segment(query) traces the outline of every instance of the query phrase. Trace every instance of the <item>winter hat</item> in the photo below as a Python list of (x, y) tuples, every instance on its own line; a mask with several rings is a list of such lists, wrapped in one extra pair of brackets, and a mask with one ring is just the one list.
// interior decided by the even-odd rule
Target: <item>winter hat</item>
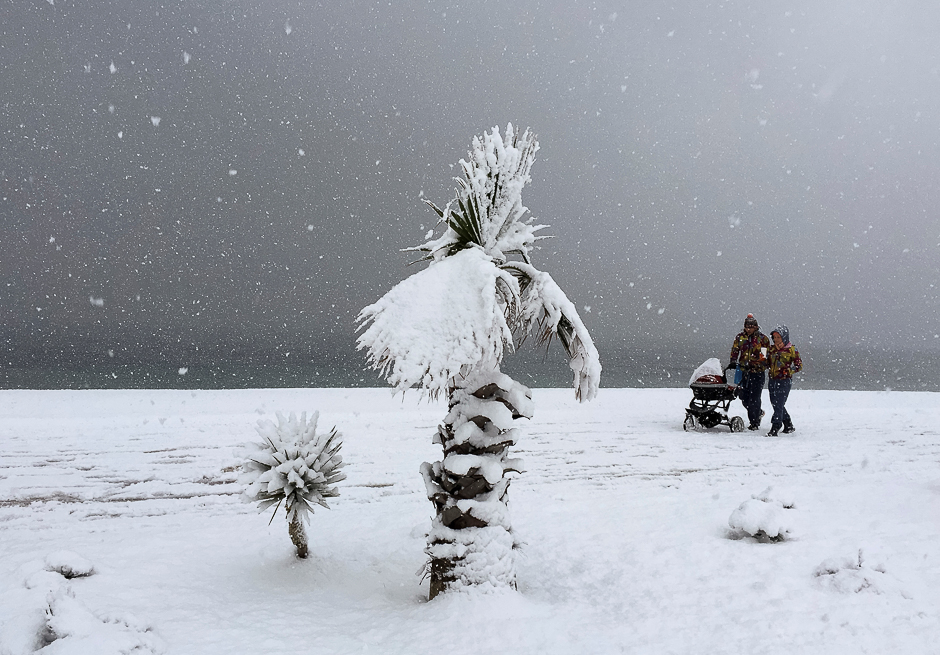
[(781, 339), (784, 344), (785, 345), (789, 344), (789, 331), (787, 326), (781, 324), (773, 329), (771, 335), (775, 332), (781, 336)]
[(758, 322), (756, 318), (750, 312), (746, 318), (744, 322), (744, 326), (747, 327), (752, 325), (759, 328)]

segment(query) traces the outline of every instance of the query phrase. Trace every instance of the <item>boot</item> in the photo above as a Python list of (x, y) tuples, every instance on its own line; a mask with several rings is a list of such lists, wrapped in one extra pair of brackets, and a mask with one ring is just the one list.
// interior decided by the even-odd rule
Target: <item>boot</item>
[(767, 434), (766, 436), (770, 437), (774, 437), (778, 436), (779, 432), (779, 427), (777, 426), (772, 426), (770, 430)]
[(755, 422), (751, 422), (747, 429), (754, 431), (758, 430), (760, 426), (760, 422), (766, 413), (762, 409), (759, 419)]
[(784, 426), (782, 432), (785, 434), (789, 434), (794, 432), (795, 428), (792, 423), (784, 423)]

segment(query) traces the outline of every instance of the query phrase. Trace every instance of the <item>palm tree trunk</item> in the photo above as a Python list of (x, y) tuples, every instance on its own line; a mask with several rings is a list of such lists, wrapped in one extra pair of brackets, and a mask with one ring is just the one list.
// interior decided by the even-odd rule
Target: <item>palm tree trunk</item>
[(292, 542), (296, 549), (297, 556), (302, 559), (306, 558), (308, 554), (307, 536), (303, 521), (298, 514), (295, 514), (289, 525), (289, 534)]
[(450, 410), (434, 439), (443, 446), (443, 461), (422, 464), (421, 470), (429, 498), (437, 508), (426, 550), (429, 556), (430, 599), (446, 590), (479, 585), (515, 588), (514, 541), (507, 502), (510, 471), (522, 472), (521, 460), (508, 458), (508, 448), (515, 444), (517, 429), (512, 427), (514, 419), (532, 416), (531, 391), (500, 372), (496, 365), (487, 372), (470, 377), (450, 393)]

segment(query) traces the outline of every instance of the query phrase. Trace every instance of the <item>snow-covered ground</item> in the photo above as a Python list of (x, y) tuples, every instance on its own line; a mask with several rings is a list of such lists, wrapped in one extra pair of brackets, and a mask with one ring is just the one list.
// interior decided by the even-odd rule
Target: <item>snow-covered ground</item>
[[(0, 391), (0, 653), (64, 653), (164, 652), (177, 654), (290, 653), (763, 653), (937, 653), (940, 627), (940, 394), (801, 391), (798, 381), (788, 406), (799, 431), (773, 439), (754, 432), (730, 434), (726, 427), (687, 433), (680, 428), (691, 393), (688, 389), (602, 389), (596, 402), (577, 405), (570, 390), (535, 390), (536, 418), (522, 422), (523, 437), (515, 451), (528, 467), (509, 489), (515, 528), (525, 544), (518, 557), (519, 592), (445, 595), (426, 603), (427, 582), (417, 577), (432, 510), (418, 472), (419, 463), (439, 459), (430, 439), (445, 407), (381, 389), (190, 391)], [(256, 438), (255, 423), (280, 411), (321, 411), (320, 428), (339, 426), (348, 477), (329, 511), (318, 509), (309, 527), (311, 557), (297, 560), (281, 514), (273, 522), (240, 499), (235, 470), (239, 445)], [(763, 526), (785, 538), (750, 537)]]

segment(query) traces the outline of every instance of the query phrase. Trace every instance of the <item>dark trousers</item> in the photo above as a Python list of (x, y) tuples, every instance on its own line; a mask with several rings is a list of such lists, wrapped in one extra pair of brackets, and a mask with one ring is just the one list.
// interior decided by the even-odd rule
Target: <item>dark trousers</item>
[(792, 425), (791, 418), (785, 407), (785, 404), (792, 386), (792, 381), (789, 377), (784, 379), (770, 379), (768, 385), (770, 400), (774, 410), (771, 422), (772, 429), (779, 429), (781, 425), (786, 426)]
[(738, 395), (748, 414), (749, 424), (754, 425), (759, 425), (761, 417), (761, 396), (764, 384), (764, 372), (744, 372), (741, 383), (739, 387)]

